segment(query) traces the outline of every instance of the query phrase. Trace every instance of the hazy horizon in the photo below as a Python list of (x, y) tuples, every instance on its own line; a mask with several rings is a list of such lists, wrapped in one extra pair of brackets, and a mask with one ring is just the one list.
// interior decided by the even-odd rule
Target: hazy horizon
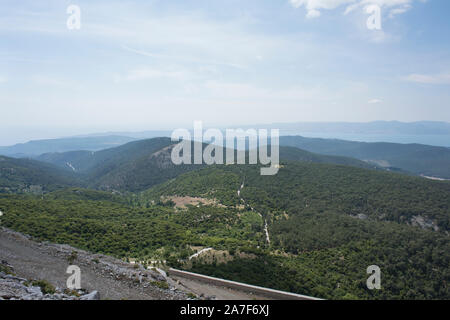
[(378, 120), (397, 120), (407, 122), (424, 120), (450, 121), (450, 43), (440, 36), (449, 31), (447, 14), (450, 4), (446, 1), (429, 0), (374, 1), (381, 6), (382, 30), (370, 30), (365, 26), (368, 16), (364, 10), (364, 1), (306, 1), (289, 0), (269, 1), (153, 1), (146, 3), (135, 1), (76, 1), (80, 11), (80, 29), (67, 28), (69, 1), (6, 1), (0, 3), (0, 92), (2, 136), (9, 133), (23, 141), (32, 133), (38, 138), (72, 135), (103, 131), (137, 131), (187, 126), (195, 120), (201, 120), (210, 126), (237, 126), (256, 123), (305, 121), (331, 121), (366, 122)]
[[(377, 120), (379, 121), (359, 122), (290, 122), (245, 124), (241, 126), (232, 125), (216, 127), (207, 123), (203, 123), (204, 128), (218, 128), (222, 130), (228, 128), (279, 128), (282, 135), (304, 135), (310, 137), (328, 138), (372, 142), (417, 143), (450, 147), (450, 143), (445, 143), (446, 137), (450, 137), (450, 132), (440, 132), (442, 124), (450, 131), (450, 122), (438, 121), (421, 121), (413, 122), (389, 121)], [(181, 128), (192, 129), (194, 123), (186, 123), (182, 125), (176, 126), (163, 125), (153, 128), (130, 128), (124, 127), (118, 128), (20, 128), (13, 130), (4, 127), (0, 129), (0, 146), (10, 146), (31, 141), (41, 140), (97, 136), (122, 135), (139, 139), (150, 137), (145, 133), (160, 132), (165, 132), (167, 137), (174, 129)], [(425, 133), (414, 131), (415, 125), (422, 125), (427, 124)], [(370, 125), (375, 125), (377, 129), (369, 129)], [(381, 131), (386, 125), (389, 131)], [(352, 129), (355, 125), (359, 128), (356, 131)], [(384, 136), (386, 140), (376, 140)], [(401, 125), (401, 129), (395, 127)], [(439, 136), (443, 136), (442, 140)]]

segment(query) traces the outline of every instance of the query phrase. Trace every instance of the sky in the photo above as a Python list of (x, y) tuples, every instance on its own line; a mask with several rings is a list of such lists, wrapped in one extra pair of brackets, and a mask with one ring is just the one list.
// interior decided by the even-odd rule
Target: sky
[[(162, 0), (131, 1), (103, 0), (1, 0), (0, 8), (0, 144), (42, 138), (106, 131), (133, 131), (170, 129), (178, 127), (191, 128), (194, 120), (202, 120), (205, 126), (232, 126), (256, 123), (318, 121), (365, 122), (379, 120), (396, 120), (408, 122), (424, 120), (450, 121), (450, 0)], [(380, 7), (381, 29), (368, 28), (367, 21), (373, 15), (366, 10), (373, 5)], [(80, 28), (74, 28), (73, 11), (67, 11), (72, 4), (80, 9)]]

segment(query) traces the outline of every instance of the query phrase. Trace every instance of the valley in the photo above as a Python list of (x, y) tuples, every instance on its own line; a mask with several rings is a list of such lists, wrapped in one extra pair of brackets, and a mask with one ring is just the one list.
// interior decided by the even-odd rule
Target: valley
[[(125, 262), (133, 260), (145, 267), (176, 268), (221, 278), (326, 299), (449, 299), (449, 282), (450, 249), (449, 234), (450, 182), (436, 181), (388, 171), (352, 158), (322, 156), (291, 147), (280, 147), (281, 166), (277, 176), (260, 176), (258, 165), (217, 165), (175, 166), (170, 161), (171, 141), (165, 138), (155, 138), (92, 153), (78, 152), (41, 156), (51, 163), (3, 157), (1, 162), (0, 222), (2, 226), (30, 235), (39, 240), (70, 245), (79, 249), (114, 257)], [(371, 291), (365, 287), (366, 267), (375, 264), (383, 271), (383, 290)], [(79, 170), (64, 168), (67, 161)]]

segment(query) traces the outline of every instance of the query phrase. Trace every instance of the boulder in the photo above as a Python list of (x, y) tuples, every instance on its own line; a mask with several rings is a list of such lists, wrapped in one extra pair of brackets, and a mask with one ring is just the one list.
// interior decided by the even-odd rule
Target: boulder
[(100, 300), (100, 295), (98, 291), (92, 291), (91, 293), (84, 295), (80, 297), (80, 300)]

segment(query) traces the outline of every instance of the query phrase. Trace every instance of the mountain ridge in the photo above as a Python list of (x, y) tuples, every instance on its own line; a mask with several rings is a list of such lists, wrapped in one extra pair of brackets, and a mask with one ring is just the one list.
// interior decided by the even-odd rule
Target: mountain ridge
[(336, 139), (310, 138), (299, 136), (284, 136), (280, 138), (280, 145), (295, 147), (319, 154), (345, 156), (375, 163), (382, 166), (399, 168), (406, 171), (419, 175), (450, 179), (450, 148), (433, 146), (418, 144), (400, 144), (384, 142), (360, 142)]

